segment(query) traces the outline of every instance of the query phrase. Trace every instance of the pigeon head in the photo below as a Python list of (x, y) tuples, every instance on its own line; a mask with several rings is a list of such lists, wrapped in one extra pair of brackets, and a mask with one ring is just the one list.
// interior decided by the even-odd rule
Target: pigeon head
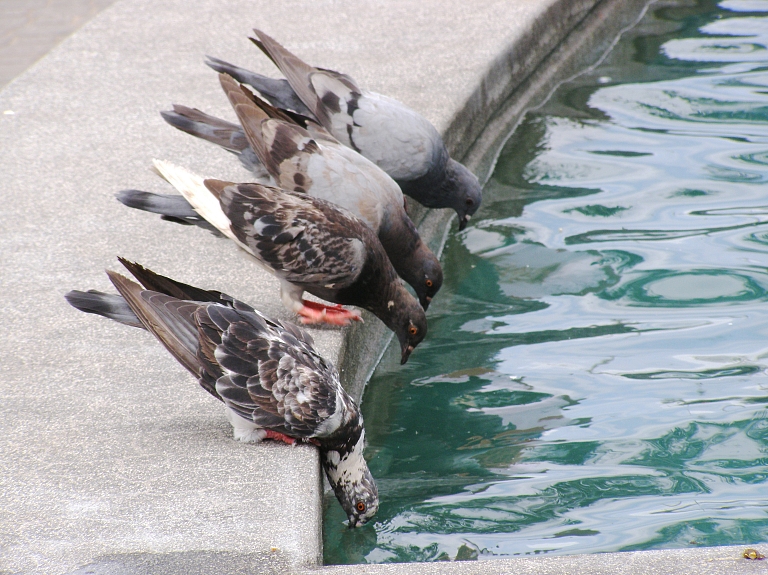
[(400, 215), (388, 216), (382, 228), (386, 227), (387, 233), (378, 235), (389, 259), (398, 275), (413, 288), (424, 310), (428, 308), (431, 301), (442, 285), (443, 277), (442, 269), (436, 256), (421, 238), (417, 229), (413, 222), (404, 210), (400, 210)]
[(407, 259), (402, 262), (406, 265), (398, 265), (397, 272), (406, 282), (412, 286), (422, 307), (426, 311), (433, 298), (442, 286), (443, 274), (441, 266), (437, 258), (427, 246), (419, 238), (419, 243)]
[(353, 528), (361, 526), (370, 520), (377, 512), (379, 503), (378, 490), (363, 455), (365, 431), (362, 427), (362, 418), (360, 418), (360, 435), (356, 442), (351, 448), (345, 445), (322, 452), (324, 469), (337, 498), (348, 517), (349, 527)]
[(476, 176), (463, 165), (450, 158), (446, 164), (445, 196), (451, 199), (451, 207), (457, 212), (459, 220), (459, 230), (463, 230), (470, 218), (478, 209), (482, 200), (482, 189)]
[(443, 279), (442, 269), (439, 262), (433, 253), (423, 244), (422, 268), (421, 266), (422, 277), (413, 284), (412, 284), (417, 294), (420, 303), (424, 310), (426, 311), (434, 296), (438, 292), (442, 285)]
[(401, 284), (400, 287), (401, 293), (399, 297), (389, 302), (393, 318), (388, 326), (396, 335), (401, 347), (401, 364), (406, 363), (413, 350), (424, 338), (427, 332), (427, 322), (424, 310), (416, 300)]
[(347, 485), (347, 489), (341, 493), (337, 493), (340, 502), (347, 515), (349, 528), (355, 528), (364, 525), (377, 513), (379, 502), (377, 487), (369, 470), (366, 465), (364, 473), (359, 481)]

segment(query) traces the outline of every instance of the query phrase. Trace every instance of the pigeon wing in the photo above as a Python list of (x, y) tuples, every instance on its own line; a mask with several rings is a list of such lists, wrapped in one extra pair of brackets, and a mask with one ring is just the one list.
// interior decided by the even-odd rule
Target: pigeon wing
[(197, 378), (203, 388), (216, 397), (220, 398), (208, 379), (201, 376), (202, 366), (196, 355), (199, 347), (197, 325), (194, 317), (197, 310), (206, 304), (181, 300), (171, 296), (147, 290), (117, 273), (108, 271), (109, 278), (148, 331), (153, 334), (180, 363)]
[(364, 224), (349, 212), (322, 200), (257, 184), (231, 184), (214, 180), (206, 180), (204, 184), (219, 194), (222, 209), (231, 222), (231, 229), (239, 241), (250, 249), (252, 254), (273, 269), (280, 278), (299, 285), (339, 289), (353, 284), (362, 270), (366, 256)]
[[(328, 70), (310, 66), (262, 31), (254, 29), (259, 41), (252, 39), (256, 44), (276, 65), (282, 72), (297, 95), (325, 128), (334, 133), (333, 124), (339, 121), (334, 115), (348, 116), (351, 123), (351, 115), (354, 110), (354, 102), (361, 96), (361, 91), (349, 76)], [(350, 104), (353, 109), (350, 113)]]
[(336, 370), (324, 360), (309, 346), (295, 338), (293, 332), (257, 313), (244, 313), (218, 306), (210, 306), (196, 312), (201, 332), (201, 355), (219, 367), (220, 375), (216, 383), (216, 389), (226, 404), (241, 416), (262, 427), (272, 429), (296, 438), (309, 438), (325, 432), (329, 423), (339, 419), (338, 408), (356, 409), (341, 388)]
[(307, 176), (309, 161), (314, 154), (321, 154), (320, 149), (310, 133), (283, 112), (262, 101), (258, 101), (244, 88), (238, 84), (228, 75), (220, 73), (220, 83), (239, 119), (248, 142), (259, 159), (273, 178), (282, 188), (300, 192), (305, 192), (311, 184)]

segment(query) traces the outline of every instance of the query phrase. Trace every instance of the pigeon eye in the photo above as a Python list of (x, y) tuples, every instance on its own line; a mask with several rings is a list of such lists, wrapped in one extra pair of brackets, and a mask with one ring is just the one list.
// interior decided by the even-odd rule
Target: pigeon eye
[(466, 205), (468, 206), (472, 206), (473, 204), (473, 200), (471, 198), (467, 198), (469, 199), (466, 199)]
[(356, 505), (356, 507), (357, 511), (361, 513), (365, 512), (366, 508), (366, 506), (364, 502), (362, 501), (358, 501)]
[(414, 326), (411, 326), (408, 331), (409, 331), (409, 334), (414, 335), (416, 335), (418, 332), (418, 328)]
[(433, 285), (433, 284), (432, 280), (428, 279), (427, 278), (426, 283), (425, 281), (427, 287), (432, 287)]

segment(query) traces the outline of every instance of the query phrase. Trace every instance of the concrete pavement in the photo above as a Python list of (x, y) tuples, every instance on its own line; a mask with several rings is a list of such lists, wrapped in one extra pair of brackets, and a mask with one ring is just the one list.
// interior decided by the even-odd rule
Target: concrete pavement
[(54, 47), (105, 8), (112, 4), (115, 0), (3, 0), (0, 4), (0, 89), (46, 54)]

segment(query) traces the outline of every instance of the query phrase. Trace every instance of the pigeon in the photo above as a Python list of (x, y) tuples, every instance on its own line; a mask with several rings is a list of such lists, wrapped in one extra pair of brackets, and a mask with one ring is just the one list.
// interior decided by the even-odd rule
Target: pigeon
[(379, 504), (377, 487), (363, 456), (365, 433), (360, 409), (342, 387), (337, 370), (316, 351), (310, 334), (293, 324), (272, 319), (251, 307), (220, 292), (211, 292), (172, 280), (121, 258), (122, 262), (144, 287), (115, 272), (108, 271), (108, 276), (119, 292), (119, 296), (96, 291), (71, 291), (64, 296), (75, 308), (147, 330), (154, 335), (183, 366), (193, 374), (204, 389), (224, 403), (227, 417), (233, 427), (235, 440), (250, 442), (273, 439), (292, 444), (300, 440), (318, 446), (326, 475), (353, 528), (362, 525), (375, 515)]
[(464, 229), (470, 218), (480, 206), (482, 195), (478, 179), (464, 166), (450, 157), (439, 133), (426, 118), (394, 99), (361, 89), (350, 76), (330, 70), (310, 66), (262, 31), (255, 29), (256, 38), (250, 38), (273, 62), (285, 76), (285, 80), (275, 80), (240, 68), (218, 59), (209, 57), (206, 63), (216, 71), (229, 74), (239, 81), (252, 87), (275, 106), (292, 110), (316, 120), (335, 137), (379, 166), (399, 184), (403, 192), (425, 206), (432, 208), (453, 208), (459, 216), (459, 230)]
[[(255, 173), (260, 183), (275, 184), (283, 189), (301, 192), (330, 201), (349, 210), (368, 224), (377, 234), (397, 273), (412, 286), (425, 310), (442, 285), (443, 277), (439, 261), (422, 240), (404, 208), (404, 199), (398, 185), (377, 166), (354, 151), (340, 143), (323, 128), (311, 120), (304, 121), (306, 128), (297, 124), (294, 119), (255, 97), (228, 76), (220, 75), (221, 83), (241, 122), (241, 127), (183, 106), (174, 106), (174, 111), (161, 113), (166, 120), (179, 129), (217, 144), (238, 155), (244, 165)], [(169, 207), (171, 201), (168, 196), (154, 196), (154, 203), (144, 191), (126, 190), (118, 193), (118, 199), (127, 206), (163, 213), (165, 218), (189, 223), (189, 213), (181, 205)]]
[(280, 280), (282, 301), (287, 308), (300, 316), (303, 323), (322, 322), (341, 325), (360, 319), (359, 314), (337, 305), (333, 306), (302, 300), (304, 290), (331, 303), (361, 307), (373, 313), (396, 335), (401, 347), (401, 364), (405, 362), (427, 333), (426, 316), (418, 301), (407, 291), (395, 272), (378, 239), (367, 225), (347, 210), (321, 199), (256, 183), (239, 184), (202, 178), (168, 162), (155, 160), (154, 165), (160, 175), (176, 188), (200, 215)]

